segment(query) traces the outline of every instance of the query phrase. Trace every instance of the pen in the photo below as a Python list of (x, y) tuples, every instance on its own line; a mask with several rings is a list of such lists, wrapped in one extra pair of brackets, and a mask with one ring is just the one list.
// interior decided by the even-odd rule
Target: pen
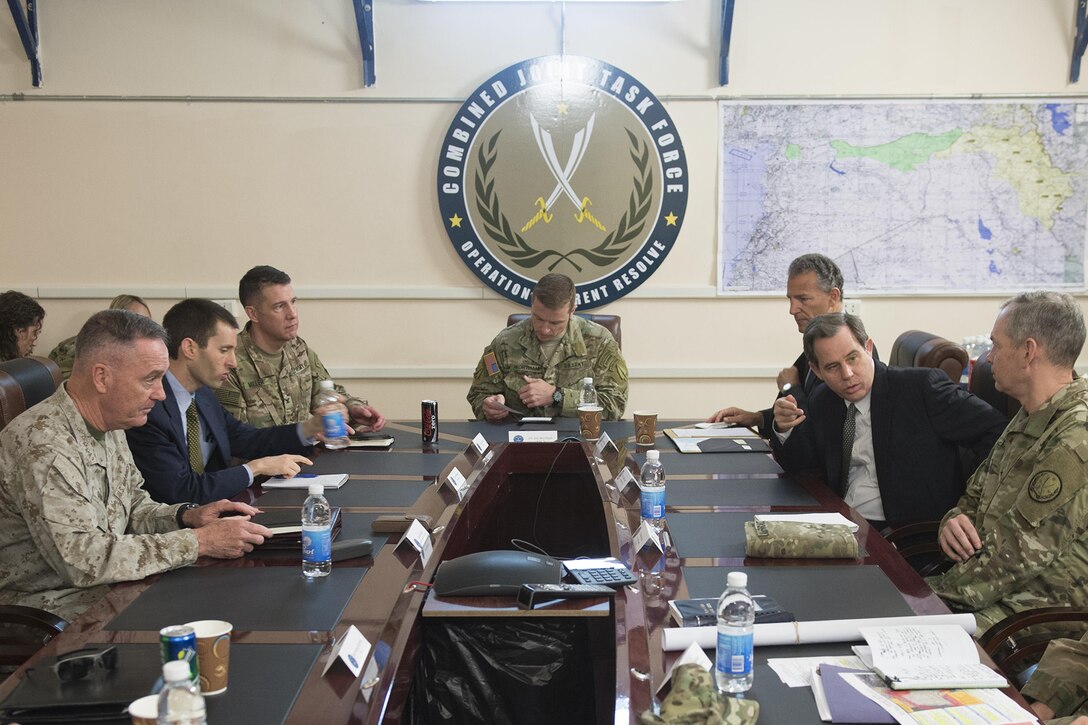
[(284, 475), (276, 476), (273, 478), (285, 480), (289, 478), (317, 478), (318, 474), (299, 473), (292, 477), (282, 476)]

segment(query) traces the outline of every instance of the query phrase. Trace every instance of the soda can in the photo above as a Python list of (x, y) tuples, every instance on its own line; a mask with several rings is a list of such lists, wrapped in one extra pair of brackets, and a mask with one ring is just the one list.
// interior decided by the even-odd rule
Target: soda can
[(436, 443), (438, 440), (438, 403), (434, 400), (423, 400), (421, 404), (422, 442), (427, 443)]
[(197, 656), (195, 628), (188, 625), (173, 625), (160, 630), (160, 641), (161, 655), (163, 664), (171, 661), (180, 660), (188, 662), (192, 681), (199, 684), (199, 668)]

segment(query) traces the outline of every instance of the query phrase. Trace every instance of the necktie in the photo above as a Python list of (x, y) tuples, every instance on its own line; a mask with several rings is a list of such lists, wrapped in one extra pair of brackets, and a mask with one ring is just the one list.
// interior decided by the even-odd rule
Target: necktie
[(849, 486), (848, 480), (853, 447), (856, 430), (856, 418), (857, 408), (852, 402), (848, 407), (846, 418), (843, 426), (842, 449), (842, 489), (844, 493), (848, 490)]
[(193, 399), (186, 411), (187, 439), (190, 465), (193, 471), (199, 474), (204, 473), (204, 467), (200, 443), (200, 430), (199, 419), (195, 399)]

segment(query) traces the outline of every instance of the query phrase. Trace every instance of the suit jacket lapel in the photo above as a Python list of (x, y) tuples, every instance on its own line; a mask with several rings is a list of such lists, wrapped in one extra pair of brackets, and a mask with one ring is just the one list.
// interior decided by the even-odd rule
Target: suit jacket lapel
[(841, 398), (827, 390), (826, 400), (828, 401), (829, 407), (827, 418), (828, 423), (825, 434), (826, 438), (825, 451), (828, 475), (828, 485), (841, 497), (845, 496), (846, 488), (846, 482), (842, 470), (843, 427), (845, 420), (845, 403)]
[(180, 413), (178, 409), (178, 403), (171, 386), (167, 380), (163, 379), (163, 386), (165, 398), (161, 403), (162, 408), (168, 420), (174, 440), (183, 454), (188, 460), (188, 447)]
[(875, 362), (874, 378), (870, 403), (870, 411), (873, 445), (878, 482), (885, 479), (884, 470), (884, 464), (888, 460), (887, 451), (892, 421), (893, 408), (887, 378), (887, 368), (883, 363)]
[(194, 393), (198, 408), (202, 414), (202, 419), (207, 431), (211, 434), (215, 447), (211, 455), (220, 457), (224, 464), (230, 457), (230, 447), (226, 431), (220, 424), (220, 418), (213, 409), (220, 404), (208, 387), (201, 387)]

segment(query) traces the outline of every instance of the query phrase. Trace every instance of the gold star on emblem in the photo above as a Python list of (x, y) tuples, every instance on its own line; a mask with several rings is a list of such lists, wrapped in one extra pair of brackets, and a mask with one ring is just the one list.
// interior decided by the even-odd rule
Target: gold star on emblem
[(455, 212), (455, 216), (449, 218), (449, 220), (451, 227), (455, 227), (460, 228), (462, 219)]
[(557, 107), (557, 112), (561, 115), (566, 115), (568, 112), (568, 105), (564, 102), (560, 102)]
[(678, 217), (674, 214), (670, 212), (665, 218), (667, 226), (676, 226), (676, 224)]

